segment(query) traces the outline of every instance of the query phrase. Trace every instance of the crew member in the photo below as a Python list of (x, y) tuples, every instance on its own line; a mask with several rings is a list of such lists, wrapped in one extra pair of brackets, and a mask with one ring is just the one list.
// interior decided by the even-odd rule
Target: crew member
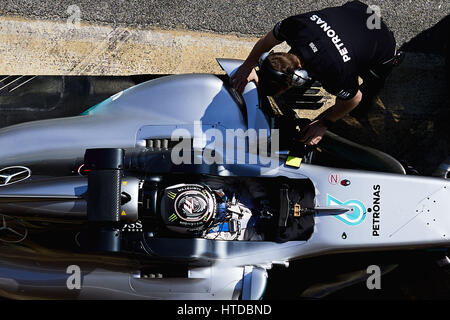
[[(335, 104), (323, 113), (301, 131), (302, 139), (306, 145), (317, 145), (325, 132), (333, 123), (352, 111), (356, 112), (366, 107), (383, 86), (386, 78), (390, 74), (392, 67), (400, 62), (401, 54), (396, 52), (396, 43), (392, 33), (378, 15), (365, 4), (359, 1), (352, 1), (338, 7), (332, 7), (288, 17), (275, 25), (273, 29), (260, 39), (255, 45), (246, 60), (231, 78), (232, 84), (239, 92), (243, 91), (248, 82), (255, 80), (265, 95), (275, 96), (296, 85), (304, 85), (318, 79), (326, 91), (336, 96)], [(292, 48), (288, 53), (266, 53), (284, 41)], [(254, 68), (259, 62), (260, 69), (257, 75)], [(363, 84), (359, 86), (358, 77), (363, 78)], [(354, 110), (360, 104), (359, 110)]]

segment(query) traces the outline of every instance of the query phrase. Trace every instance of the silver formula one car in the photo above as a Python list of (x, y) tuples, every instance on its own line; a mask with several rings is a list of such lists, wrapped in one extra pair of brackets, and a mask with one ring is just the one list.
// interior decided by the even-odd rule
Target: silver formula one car
[[(262, 297), (268, 280), (267, 270), (276, 264), (286, 265), (293, 260), (336, 253), (449, 247), (450, 243), (450, 184), (447, 179), (449, 165), (444, 163), (432, 178), (408, 174), (398, 161), (379, 151), (363, 147), (328, 133), (319, 150), (285, 143), (286, 125), (264, 110), (267, 102), (253, 83), (248, 84), (242, 96), (229, 87), (227, 79), (207, 74), (168, 76), (145, 82), (118, 93), (76, 117), (36, 121), (0, 129), (0, 295), (7, 298), (136, 299), (258, 299)], [(229, 76), (242, 61), (222, 59), (218, 62)], [(347, 167), (337, 166), (338, 159), (344, 157)]]

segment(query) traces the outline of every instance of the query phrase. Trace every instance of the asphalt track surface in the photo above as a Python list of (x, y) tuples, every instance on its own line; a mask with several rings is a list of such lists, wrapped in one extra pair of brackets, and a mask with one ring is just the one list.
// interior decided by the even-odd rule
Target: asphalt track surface
[[(80, 10), (80, 21), (132, 26), (209, 31), (228, 34), (255, 35), (260, 35), (270, 30), (276, 22), (288, 16), (300, 13), (332, 6), (340, 5), (348, 1), (340, 0), (336, 1), (328, 0), (280, 1), (266, 0), (254, 1), (236, 0), (232, 1), (206, 0), (150, 0), (146, 1), (132, 0), (91, 1), (55, 0), (41, 1), (27, 0), (8, 0), (0, 2), (0, 14), (40, 19), (59, 20), (66, 20), (72, 15), (67, 11), (70, 5), (77, 5)], [(424, 30), (430, 28), (450, 14), (450, 0), (362, 0), (369, 5), (376, 5), (380, 7), (382, 17), (394, 32), (399, 46), (408, 41)]]

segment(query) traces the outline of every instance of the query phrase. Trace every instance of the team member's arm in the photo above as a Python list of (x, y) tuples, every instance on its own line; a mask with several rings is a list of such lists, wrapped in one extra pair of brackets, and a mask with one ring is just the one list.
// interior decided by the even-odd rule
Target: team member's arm
[(335, 105), (331, 107), (319, 116), (318, 119), (324, 119), (326, 123), (327, 121), (335, 122), (341, 119), (355, 108), (361, 101), (362, 97), (362, 93), (359, 89), (355, 96), (348, 100), (343, 100), (338, 97), (336, 99)]
[(319, 143), (328, 127), (332, 123), (343, 118), (347, 114), (353, 110), (360, 103), (362, 98), (362, 94), (359, 89), (356, 94), (351, 98), (347, 100), (343, 100), (338, 97), (337, 96), (335, 105), (331, 107), (317, 117), (317, 120), (315, 120), (302, 130), (301, 134), (303, 142), (308, 145), (315, 145)]
[(256, 42), (248, 57), (231, 78), (232, 84), (235, 89), (240, 93), (242, 93), (246, 85), (251, 81), (258, 82), (258, 78), (256, 73), (253, 67), (257, 64), (258, 60), (263, 53), (271, 50), (275, 46), (283, 42), (277, 39), (276, 39), (274, 35), (272, 30)]

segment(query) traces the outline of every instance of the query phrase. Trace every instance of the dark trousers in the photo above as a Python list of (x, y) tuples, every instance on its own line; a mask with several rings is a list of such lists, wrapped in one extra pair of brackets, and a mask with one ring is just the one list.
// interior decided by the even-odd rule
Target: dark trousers
[(350, 113), (351, 116), (358, 117), (366, 116), (370, 108), (374, 103), (376, 97), (384, 86), (387, 78), (391, 73), (393, 68), (401, 63), (403, 59), (403, 53), (396, 51), (396, 43), (394, 35), (387, 27), (387, 26), (383, 24), (383, 28), (387, 31), (384, 33), (385, 39), (382, 44), (391, 50), (392, 56), (386, 58), (384, 62), (377, 65), (373, 66), (361, 74), (359, 76), (363, 79), (363, 83), (360, 87), (360, 91), (362, 92), (362, 100), (358, 106)]
[(384, 86), (387, 78), (391, 73), (394, 66), (391, 62), (386, 64), (382, 64), (368, 70), (363, 74), (359, 76), (363, 79), (363, 83), (360, 87), (360, 91), (362, 92), (362, 99), (359, 105), (355, 109), (350, 112), (350, 115), (358, 118), (366, 115), (370, 108), (374, 103), (376, 97)]

